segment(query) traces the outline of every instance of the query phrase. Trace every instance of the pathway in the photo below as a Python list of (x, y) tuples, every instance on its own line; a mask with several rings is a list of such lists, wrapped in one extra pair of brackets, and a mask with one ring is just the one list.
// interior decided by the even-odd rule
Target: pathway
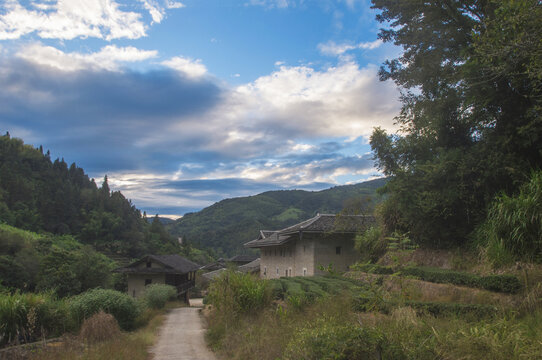
[(191, 299), (190, 302), (191, 307), (186, 307), (174, 309), (166, 315), (167, 317), (159, 332), (157, 344), (149, 351), (154, 355), (153, 360), (216, 360), (215, 356), (207, 347), (204, 340), (204, 331), (200, 310), (202, 303), (202, 299)]

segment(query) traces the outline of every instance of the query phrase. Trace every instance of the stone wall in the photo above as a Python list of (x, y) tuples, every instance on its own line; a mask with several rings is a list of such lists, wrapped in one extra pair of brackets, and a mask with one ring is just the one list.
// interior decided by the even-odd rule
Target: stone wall
[(324, 273), (317, 268), (321, 265), (327, 267), (330, 263), (335, 271), (346, 271), (348, 266), (356, 262), (359, 257), (354, 247), (354, 237), (351, 235), (332, 235), (303, 233), (300, 239), (297, 239), (284, 246), (265, 247), (260, 249), (260, 255), (261, 259), (260, 268), (260, 277), (268, 279), (278, 278), (286, 276), (311, 276)]

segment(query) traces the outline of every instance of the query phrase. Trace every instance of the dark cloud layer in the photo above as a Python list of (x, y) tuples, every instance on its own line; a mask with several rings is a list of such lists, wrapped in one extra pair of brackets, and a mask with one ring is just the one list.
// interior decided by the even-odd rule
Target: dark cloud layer
[[(280, 103), (269, 105), (270, 98), (254, 100), (251, 91), (227, 88), (212, 77), (189, 78), (168, 70), (160, 70), (145, 72), (91, 70), (65, 71), (12, 58), (0, 63), (0, 131), (8, 130), (28, 143), (51, 150), (53, 157), (62, 157), (81, 166), (92, 176), (100, 178), (106, 173), (110, 176), (112, 188), (121, 191), (134, 200), (135, 205), (151, 214), (160, 213), (180, 214), (198, 210), (224, 198), (252, 195), (268, 190), (291, 189), (319, 190), (336, 184), (333, 179), (344, 174), (357, 174), (359, 179), (361, 170), (372, 169), (373, 165), (369, 156), (350, 155), (367, 146), (361, 138), (348, 140), (339, 136), (315, 134), (314, 128), (325, 126), (308, 122), (302, 108), (275, 116)], [(272, 110), (259, 109), (260, 101)], [(278, 87), (277, 94), (282, 93), (282, 87)]]

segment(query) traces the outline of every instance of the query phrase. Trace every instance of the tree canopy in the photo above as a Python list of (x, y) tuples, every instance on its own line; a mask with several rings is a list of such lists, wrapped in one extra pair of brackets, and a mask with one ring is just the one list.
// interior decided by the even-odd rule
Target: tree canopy
[(388, 198), (381, 211), (387, 229), (409, 231), (413, 239), (428, 246), (447, 246), (464, 243), (476, 226), (484, 220), (488, 206), (498, 193), (513, 194), (542, 163), (542, 98), (541, 93), (542, 65), (542, 4), (537, 0), (516, 1), (512, 0), (428, 0), (372, 0), (373, 8), (381, 11), (376, 18), (385, 26), (379, 33), (381, 40), (402, 46), (403, 52), (399, 58), (386, 61), (380, 71), (381, 80), (393, 80), (401, 90), (402, 110), (396, 120), (400, 127), (398, 135), (391, 135), (378, 128), (372, 133), (371, 144), (379, 169), (392, 178), (385, 188)]

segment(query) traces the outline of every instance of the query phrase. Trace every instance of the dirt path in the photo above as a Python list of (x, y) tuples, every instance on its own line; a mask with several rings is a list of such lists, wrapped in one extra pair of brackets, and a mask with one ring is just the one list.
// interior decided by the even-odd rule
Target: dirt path
[[(215, 356), (207, 347), (204, 340), (204, 329), (199, 307), (186, 307), (175, 309), (168, 313), (167, 317), (159, 332), (158, 338), (157, 342), (150, 352), (155, 360), (216, 360)], [(195, 299), (190, 301), (192, 306), (201, 306), (201, 300)]]

